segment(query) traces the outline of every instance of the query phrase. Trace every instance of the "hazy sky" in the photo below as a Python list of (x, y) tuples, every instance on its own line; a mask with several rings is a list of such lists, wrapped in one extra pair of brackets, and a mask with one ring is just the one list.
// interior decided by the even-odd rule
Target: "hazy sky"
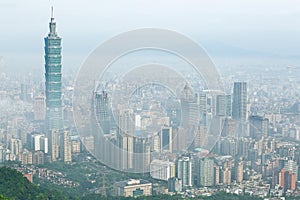
[[(63, 45), (64, 61), (71, 65), (79, 65), (88, 54), (92, 50), (103, 41), (122, 32), (143, 27), (150, 27), (165, 28), (177, 31), (190, 37), (198, 42), (208, 49), (208, 53), (222, 55), (226, 55), (226, 48), (242, 49), (260, 53), (264, 55), (295, 56), (300, 57), (300, 1), (294, 0), (253, 0), (249, 1), (239, 0), (133, 0), (110, 0), (106, 1), (94, 0), (75, 0), (71, 1), (67, 0), (54, 1), (44, 0), (0, 0), (0, 23), (1, 27), (0, 48), (0, 53), (5, 59), (5, 65), (20, 65), (21, 60), (25, 62), (27, 53), (40, 58), (36, 60), (32, 59), (27, 63), (39, 65), (43, 63), (43, 37), (47, 35), (50, 15), (50, 7), (54, 4), (54, 15), (57, 22), (59, 35), (63, 36)], [(74, 61), (66, 60), (70, 55), (78, 55)]]

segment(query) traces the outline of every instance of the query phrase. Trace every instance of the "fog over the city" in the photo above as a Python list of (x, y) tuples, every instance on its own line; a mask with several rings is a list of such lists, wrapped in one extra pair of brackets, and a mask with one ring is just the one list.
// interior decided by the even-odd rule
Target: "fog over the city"
[(300, 199), (300, 14), (300, 0), (143, 0), (72, 0), (0, 0), (0, 199), (162, 199), (166, 200), (191, 199), (213, 199), (276, 200)]
[(77, 70), (91, 51), (104, 41), (120, 33), (139, 28), (146, 27), (162, 28), (177, 31), (191, 38), (204, 47), (219, 67), (231, 65), (255, 65), (266, 64), (284, 69), (288, 65), (299, 66), (300, 50), (300, 23), (298, 19), (300, 15), (300, 2), (291, 0), (242, 1), (234, 0), (227, 1), (215, 0), (210, 1), (198, 0), (177, 0), (151, 1), (125, 0), (99, 1), (95, 0), (83, 1), (58, 1), (36, 0), (19, 1), (15, 0), (1, 0), (0, 5), (0, 20), (1, 26), (0, 49), (1, 62), (0, 70), (6, 72), (10, 71), (24, 73), (28, 71), (43, 74), (43, 49), (44, 45), (43, 40), (48, 31), (48, 23), (50, 19), (50, 6), (54, 5), (54, 16), (57, 23), (59, 35), (63, 37), (63, 71)]

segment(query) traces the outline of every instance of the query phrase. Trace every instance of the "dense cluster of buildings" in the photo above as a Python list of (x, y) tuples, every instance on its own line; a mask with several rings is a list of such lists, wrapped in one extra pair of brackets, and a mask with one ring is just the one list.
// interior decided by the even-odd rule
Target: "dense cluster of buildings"
[(15, 110), (2, 117), (2, 124), (0, 132), (0, 137), (2, 145), (0, 147), (0, 163), (7, 161), (19, 161), (23, 164), (43, 164), (46, 162), (53, 162), (59, 160), (68, 163), (72, 163), (72, 152), (77, 153), (81, 152), (81, 143), (78, 141), (71, 141), (71, 131), (64, 126), (63, 113), (62, 85), (61, 60), (61, 40), (56, 31), (56, 23), (52, 15), (49, 25), (50, 32), (45, 39), (45, 87), (39, 88), (31, 83), (21, 85), (20, 93), (17, 97), (4, 91), (2, 97), (3, 101), (10, 99), (15, 103), (20, 101), (24, 104), (19, 107), (25, 107), (31, 103), (31, 110), (26, 112), (27, 116), (18, 115), (18, 111)]
[[(284, 110), (280, 112), (269, 110), (262, 113), (255, 110), (257, 101), (250, 93), (246, 82), (233, 82), (233, 94), (222, 94), (203, 91), (196, 93), (191, 93), (188, 84), (184, 87), (179, 100), (181, 107), (167, 107), (165, 115), (143, 115), (148, 108), (144, 106), (144, 110), (124, 108), (114, 114), (109, 110), (110, 94), (106, 91), (97, 92), (96, 101), (99, 109), (95, 110), (97, 118), (104, 119), (110, 122), (105, 124), (103, 136), (104, 140), (97, 138), (101, 145), (96, 144), (95, 137), (91, 136), (94, 153), (101, 152), (98, 156), (102, 161), (119, 170), (135, 172), (143, 172), (149, 170), (152, 178), (168, 182), (170, 192), (179, 192), (196, 187), (226, 188), (231, 187), (235, 193), (245, 193), (254, 194), (265, 197), (271, 194), (297, 194), (297, 188), (299, 160), (298, 156), (300, 148), (297, 144), (299, 137), (300, 130), (297, 126), (299, 112), (293, 110), (294, 104), (290, 109), (294, 111), (288, 113)], [(159, 131), (153, 132), (151, 136), (141, 137), (149, 125), (149, 121), (165, 121)], [(163, 102), (164, 92), (154, 94)], [(150, 105), (146, 102), (141, 94), (140, 98), (143, 104)], [(286, 123), (290, 120), (294, 120), (288, 129)], [(113, 145), (108, 145), (105, 141), (109, 141)], [(138, 108), (134, 101), (134, 108)], [(143, 89), (139, 92), (143, 95)], [(98, 145), (100, 149), (94, 148)]]
[[(224, 190), (238, 194), (246, 193), (261, 196), (280, 196), (284, 194), (297, 195), (299, 190), (300, 166), (300, 108), (298, 100), (299, 93), (285, 89), (296, 85), (282, 86), (281, 93), (274, 85), (275, 80), (267, 79), (266, 83), (249, 81), (233, 82), (233, 88), (227, 93), (196, 88), (191, 85), (195, 80), (185, 83), (175, 96), (168, 95), (167, 90), (158, 85), (151, 85), (151, 93), (147, 87), (139, 87), (143, 82), (133, 80), (126, 85), (116, 85), (110, 83), (94, 92), (93, 101), (94, 105), (83, 111), (91, 114), (89, 120), (95, 120), (95, 126), (86, 128), (85, 136), (78, 139), (72, 117), (72, 84), (63, 85), (61, 69), (61, 40), (56, 31), (56, 24), (52, 15), (49, 25), (50, 31), (45, 40), (45, 87), (28, 81), (24, 83), (9, 81), (7, 77), (2, 77), (1, 81), (0, 102), (6, 110), (1, 110), (0, 123), (0, 163), (7, 161), (18, 161), (25, 165), (42, 164), (49, 162), (62, 161), (66, 163), (72, 163), (72, 155), (82, 152), (82, 145), (104, 164), (120, 171), (140, 173), (150, 172), (150, 176), (154, 179), (166, 182), (170, 193), (207, 189)], [(113, 184), (114, 195), (129, 196), (152, 195), (152, 183), (145, 180), (127, 180)], [(138, 88), (127, 106), (117, 104), (112, 108), (112, 91), (119, 92), (133, 91), (134, 87)], [(180, 84), (179, 80), (170, 79), (171, 84)], [(39, 171), (41, 177), (52, 173)], [(282, 82), (278, 82), (283, 85), (296, 83)], [(15, 106), (9, 104), (8, 100), (12, 101)], [(74, 183), (66, 181), (66, 185)]]
[(45, 168), (38, 167), (34, 165), (15, 165), (17, 164), (10, 166), (22, 173), (30, 182), (35, 182), (37, 178), (40, 181), (44, 181), (47, 183), (49, 183), (69, 188), (79, 187), (79, 183), (71, 180), (66, 177), (66, 175), (60, 172), (52, 170)]

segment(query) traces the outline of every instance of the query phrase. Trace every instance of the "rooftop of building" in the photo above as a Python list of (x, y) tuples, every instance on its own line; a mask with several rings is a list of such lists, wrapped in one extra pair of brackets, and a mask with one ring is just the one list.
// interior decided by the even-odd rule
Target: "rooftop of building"
[(114, 184), (119, 187), (131, 186), (145, 184), (150, 184), (148, 183), (152, 184), (150, 182), (142, 179), (128, 179), (130, 180), (121, 181)]

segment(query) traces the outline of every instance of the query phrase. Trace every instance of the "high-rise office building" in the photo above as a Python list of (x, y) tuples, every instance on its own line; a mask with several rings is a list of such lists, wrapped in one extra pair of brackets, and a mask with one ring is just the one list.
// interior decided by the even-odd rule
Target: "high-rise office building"
[(116, 111), (114, 115), (115, 115), (116, 120), (118, 128), (120, 134), (123, 134), (133, 136), (135, 132), (135, 115), (133, 110), (131, 109), (122, 109), (117, 111)]
[(123, 109), (122, 110), (118, 110), (115, 114), (118, 127), (117, 136), (117, 145), (119, 148), (119, 158), (120, 163), (119, 164), (120, 170), (133, 170), (134, 164), (134, 137), (133, 137), (135, 130), (135, 117), (134, 113), (132, 109)]
[(220, 166), (216, 165), (214, 165), (214, 182), (215, 186), (216, 186), (220, 184), (221, 177), (220, 176)]
[(235, 82), (234, 85), (233, 93), (232, 112), (232, 118), (238, 121), (242, 121), (242, 122), (246, 121), (247, 113), (247, 83), (245, 82)]
[(33, 146), (32, 146), (34, 151), (40, 151), (41, 149), (41, 138), (45, 135), (41, 134), (37, 134), (33, 135)]
[(232, 110), (232, 117), (237, 123), (238, 121), (236, 132), (236, 136), (240, 136), (239, 137), (248, 135), (247, 130), (247, 126), (246, 122), (247, 118), (247, 83), (245, 82), (235, 82), (234, 85), (233, 93)]
[(120, 170), (133, 170), (134, 164), (134, 140), (133, 136), (128, 135), (124, 134), (118, 134), (117, 139), (119, 150), (120, 155), (119, 156), (120, 160), (119, 160), (120, 162), (119, 167), (120, 165)]
[(44, 153), (41, 151), (36, 151), (32, 153), (32, 163), (35, 164), (44, 164)]
[[(192, 139), (192, 143), (194, 138), (195, 132), (194, 130), (190, 131), (192, 133), (191, 138), (188, 138), (188, 130), (185, 129), (181, 127), (177, 128), (173, 128), (172, 126), (172, 152), (179, 152), (183, 153), (187, 151), (187, 149), (191, 147), (191, 143), (187, 140), (190, 139)], [(160, 146), (160, 141), (158, 141), (159, 144)]]
[(47, 131), (55, 130), (59, 130), (63, 128), (62, 111), (62, 75), (61, 70), (62, 66), (61, 62), (62, 58), (61, 53), (61, 37), (59, 37), (56, 31), (56, 23), (53, 16), (53, 7), (52, 12), (51, 20), (49, 24), (49, 28), (50, 30), (47, 37), (44, 38), (45, 46), (45, 83), (46, 105), (46, 127)]
[(241, 183), (243, 180), (243, 174), (244, 166), (242, 161), (238, 162), (237, 161), (235, 168), (235, 178), (238, 183)]
[(12, 138), (10, 142), (9, 148), (12, 154), (13, 153), (15, 155), (19, 155), (20, 153), (21, 151), (22, 153), (22, 141), (18, 139)]
[(182, 180), (175, 177), (171, 178), (169, 178), (168, 181), (168, 192), (181, 192), (182, 190)]
[(189, 129), (198, 124), (200, 115), (199, 110), (198, 100), (198, 96), (194, 94), (191, 88), (187, 85), (186, 85), (183, 90), (181, 94), (181, 100), (180, 98), (181, 104), (181, 126), (184, 128)]
[(31, 88), (29, 84), (21, 84), (21, 91), (20, 98), (23, 102), (24, 101), (30, 102), (32, 99), (31, 95), (32, 91), (31, 93)]
[(57, 160), (59, 157), (59, 153), (58, 136), (58, 131), (54, 130), (52, 130), (51, 132), (50, 130), (49, 137), (50, 141), (49, 142), (49, 148), (51, 157), (51, 161), (57, 161)]
[(22, 164), (33, 164), (32, 152), (31, 152), (26, 149), (24, 149), (24, 150), (20, 156), (19, 159), (20, 160)]
[(299, 168), (296, 161), (292, 160), (285, 160), (284, 163), (284, 168), (286, 171), (290, 171), (295, 174), (296, 174), (296, 180), (298, 176), (298, 168)]
[(282, 188), (283, 186), (284, 191), (288, 190), (286, 189), (295, 190), (296, 188), (296, 183), (297, 179), (296, 178), (296, 174), (291, 171), (288, 171), (284, 169), (282, 169), (279, 173), (279, 184)]
[(198, 184), (200, 186), (213, 186), (214, 184), (214, 162), (212, 158), (206, 158), (206, 157), (198, 160), (196, 167), (197, 166), (196, 172), (197, 170)]
[(160, 137), (159, 133), (154, 133), (154, 134), (151, 141), (151, 150), (154, 152), (160, 152), (161, 148), (160, 147)]
[(238, 146), (237, 146), (238, 144), (236, 139), (234, 138), (222, 138), (219, 142), (219, 149), (220, 147), (219, 153), (222, 155), (230, 155), (234, 157), (237, 155), (238, 151)]
[(49, 145), (48, 140), (48, 138), (44, 136), (43, 135), (40, 139), (40, 150), (47, 154), (48, 152)]
[(227, 95), (223, 94), (225, 95), (217, 95), (216, 98), (216, 115), (219, 116), (227, 116), (225, 117), (231, 116), (232, 112), (232, 106), (231, 99), (231, 95)]
[(60, 145), (61, 149), (61, 156), (60, 156), (65, 163), (70, 163), (72, 162), (71, 145), (71, 141), (70, 132), (68, 131), (64, 131), (64, 134), (63, 132), (62, 136), (61, 140), (60, 140), (62, 144)]
[(204, 125), (199, 125), (196, 130), (195, 128), (194, 144), (194, 148), (200, 147), (205, 148), (207, 146), (208, 142), (208, 133), (207, 129)]
[(79, 140), (75, 140), (71, 142), (71, 152), (77, 154), (75, 153), (80, 153), (81, 151), (81, 142)]
[(34, 120), (39, 121), (45, 120), (46, 112), (46, 104), (45, 97), (43, 96), (36, 96), (34, 99)]
[[(197, 128), (197, 127), (200, 122), (200, 116), (198, 100), (198, 95), (194, 93), (192, 89), (187, 85), (186, 84), (181, 94), (180, 103), (181, 101), (181, 128), (183, 128), (182, 135), (185, 139), (183, 140), (179, 140), (183, 147), (188, 147), (193, 143), (194, 135), (194, 129)], [(184, 148), (178, 148), (182, 150)]]
[(250, 129), (250, 137), (254, 139), (259, 140), (263, 137), (266, 138), (268, 135), (269, 124), (269, 120), (260, 116), (251, 116), (249, 117)]
[(141, 138), (135, 137), (134, 140), (134, 171), (137, 172), (148, 172), (150, 168), (151, 154), (149, 138)]
[(223, 127), (221, 132), (221, 136), (223, 137), (227, 137), (227, 136), (231, 137), (235, 137), (235, 131), (236, 133), (235, 127), (236, 129), (236, 124), (234, 120), (232, 118), (228, 117), (227, 116), (224, 120)]
[(175, 177), (175, 164), (176, 163), (167, 161), (161, 160), (153, 160), (150, 165), (150, 174), (152, 178), (160, 180), (168, 181), (169, 178), (171, 178)]
[(199, 93), (198, 97), (199, 109), (200, 117), (200, 121), (201, 125), (206, 126), (207, 124), (207, 93), (203, 92), (202, 92), (200, 93)]
[(231, 183), (231, 170), (228, 168), (226, 168), (222, 170), (222, 180), (224, 185), (230, 185)]
[(103, 132), (103, 134), (109, 134), (110, 132), (110, 120), (111, 122), (110, 115), (109, 104), (109, 100), (107, 92), (103, 91), (101, 92), (97, 92), (95, 93), (96, 103), (96, 114), (98, 125), (100, 125), (101, 128)]
[(160, 138), (161, 152), (171, 152), (172, 154), (172, 137), (173, 139), (172, 132), (172, 127), (163, 127), (160, 132)]
[(193, 180), (192, 165), (192, 161), (190, 157), (182, 157), (177, 160), (176, 170), (177, 174), (177, 178), (181, 179), (182, 181), (182, 186), (184, 187), (193, 186)]

